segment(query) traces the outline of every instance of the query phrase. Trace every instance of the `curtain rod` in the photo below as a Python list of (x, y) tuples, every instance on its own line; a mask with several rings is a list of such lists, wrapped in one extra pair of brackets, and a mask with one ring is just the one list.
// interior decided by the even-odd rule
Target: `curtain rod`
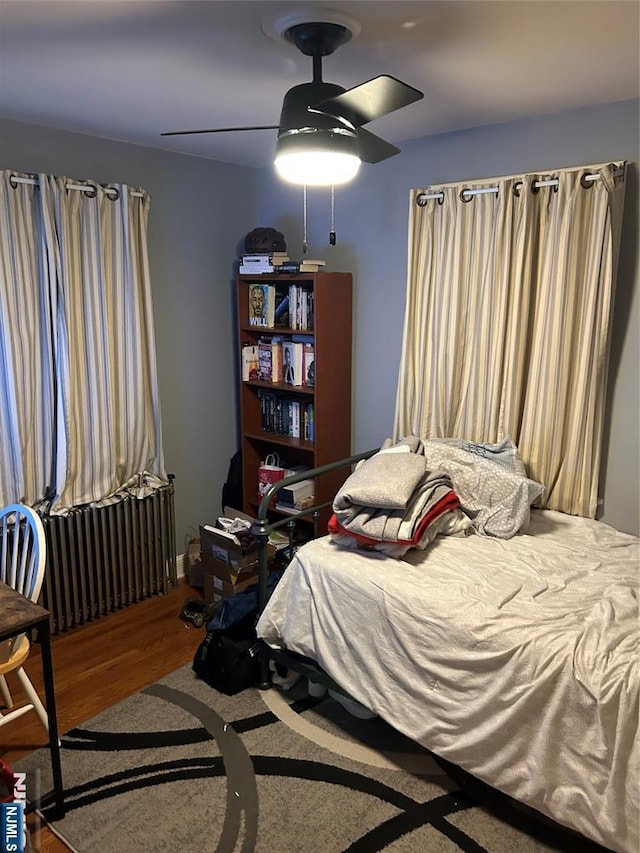
[[(472, 196), (491, 193), (498, 193), (500, 188), (497, 185), (492, 187), (474, 189), (470, 188), (465, 188), (460, 192), (460, 196), (463, 201), (469, 201)], [(420, 193), (416, 198), (416, 203), (420, 206), (424, 206), (427, 200), (436, 199), (441, 203), (444, 201), (444, 191), (433, 193)], [(536, 190), (542, 187), (549, 186), (558, 187), (559, 181), (556, 177), (548, 180), (534, 181), (532, 185), (532, 189)], [(581, 178), (581, 182), (592, 182), (600, 179), (600, 174), (595, 174), (585, 173)], [(514, 193), (523, 186), (523, 182), (519, 180), (514, 186)], [(617, 170), (615, 174), (621, 174), (622, 170)]]
[[(83, 184), (75, 184), (71, 183), (64, 186), (68, 190), (73, 190), (86, 191), (97, 190), (97, 185), (93, 183)], [(27, 178), (19, 177), (15, 175), (10, 175), (10, 182), (34, 185), (38, 185), (38, 180), (34, 178)], [(114, 187), (102, 187), (105, 193), (115, 201), (119, 197), (119, 191)], [(143, 197), (143, 192), (131, 191), (129, 195), (137, 197)]]

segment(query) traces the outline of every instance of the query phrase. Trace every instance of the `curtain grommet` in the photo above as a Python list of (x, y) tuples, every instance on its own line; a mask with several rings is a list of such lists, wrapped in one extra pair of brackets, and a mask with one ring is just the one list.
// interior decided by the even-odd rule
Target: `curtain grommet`
[(119, 189), (108, 185), (101, 185), (107, 196), (110, 200), (115, 202), (119, 200), (121, 196)]
[(515, 183), (514, 183), (512, 187), (512, 192), (515, 197), (518, 198), (520, 197), (520, 191), (523, 185), (523, 181), (519, 181)]
[(8, 179), (10, 185), (13, 189), (17, 189), (19, 184), (17, 180), (16, 179), (16, 175), (12, 173), (13, 174), (10, 174)]
[(442, 193), (438, 196), (437, 201), (437, 202), (441, 207), (444, 203), (444, 199), (445, 199), (444, 193)]
[(425, 194), (421, 192), (416, 198), (416, 204), (421, 207), (425, 207), (427, 203), (427, 199)]
[(97, 186), (93, 184), (90, 184), (82, 191), (85, 196), (89, 198), (95, 198), (97, 195)]
[(460, 193), (459, 196), (460, 200), (464, 203), (468, 203), (472, 200), (473, 196), (466, 194), (470, 191), (469, 188), (463, 188)]
[(580, 178), (580, 184), (583, 189), (590, 189), (593, 185), (594, 181), (585, 179), (592, 173), (588, 172), (583, 172)]
[(538, 195), (540, 191), (540, 188), (537, 183), (537, 179), (531, 180), (531, 184), (530, 188), (533, 195)]
[(556, 182), (552, 185), (552, 191), (553, 193), (557, 193), (559, 189), (559, 177), (557, 176), (553, 176), (553, 180)]

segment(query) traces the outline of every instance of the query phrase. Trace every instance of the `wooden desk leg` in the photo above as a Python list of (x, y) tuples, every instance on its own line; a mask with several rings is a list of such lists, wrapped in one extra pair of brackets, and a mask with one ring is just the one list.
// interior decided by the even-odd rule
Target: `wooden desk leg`
[(48, 618), (38, 626), (38, 641), (41, 646), (44, 682), (49, 731), (49, 746), (52, 764), (56, 818), (61, 819), (65, 815), (64, 795), (56, 707), (50, 639), (50, 627)]

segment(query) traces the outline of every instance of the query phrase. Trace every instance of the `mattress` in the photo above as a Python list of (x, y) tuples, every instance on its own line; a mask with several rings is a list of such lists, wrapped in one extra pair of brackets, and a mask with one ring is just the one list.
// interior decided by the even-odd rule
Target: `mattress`
[(527, 531), (507, 540), (479, 536), (439, 537), (423, 552), (411, 551), (401, 561), (370, 552), (344, 550), (325, 536), (303, 546), (285, 572), (258, 623), (258, 635), (269, 643), (312, 658), (348, 693), (406, 735), (507, 794), (616, 851), (638, 851), (640, 761), (638, 736), (640, 623), (638, 607), (640, 562), (639, 540), (602, 523), (547, 510), (533, 510)]

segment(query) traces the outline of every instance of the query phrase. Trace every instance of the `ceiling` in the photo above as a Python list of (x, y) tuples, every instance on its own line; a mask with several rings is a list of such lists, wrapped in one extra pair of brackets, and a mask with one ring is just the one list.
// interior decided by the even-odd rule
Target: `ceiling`
[(73, 1), (0, 0), (0, 116), (248, 166), (264, 166), (273, 160), (276, 130), (161, 138), (161, 131), (278, 123), (283, 96), (291, 86), (311, 80), (313, 62), (279, 36), (283, 20), (337, 20), (341, 14), (355, 20), (356, 37), (323, 61), (323, 79), (348, 88), (385, 72), (424, 91), (424, 99), (366, 126), (369, 130), (402, 147), (405, 140), (530, 116), (639, 97), (639, 5), (637, 0), (519, 0), (488, 2), (482, 0), (329, 2), (323, 7), (311, 2), (153, 0)]

